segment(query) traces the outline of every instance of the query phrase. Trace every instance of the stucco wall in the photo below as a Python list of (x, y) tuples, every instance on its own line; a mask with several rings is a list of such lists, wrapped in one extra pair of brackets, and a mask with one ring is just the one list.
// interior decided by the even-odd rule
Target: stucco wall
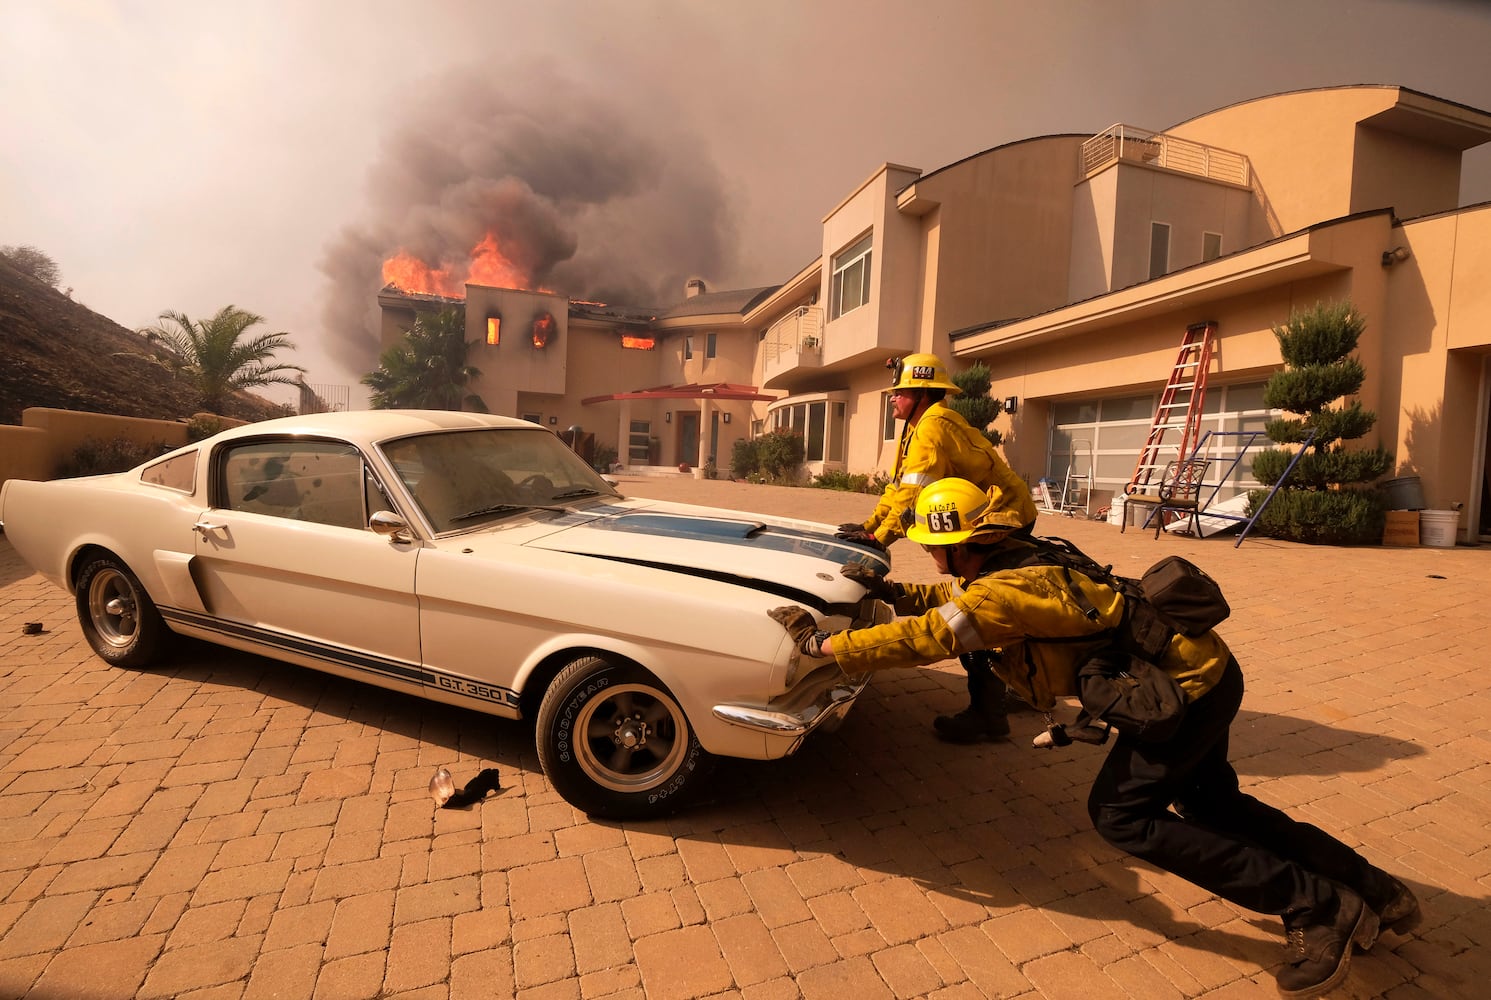
[(176, 447), (187, 443), (187, 425), (181, 422), (119, 416), (31, 406), (23, 411), (21, 426), (0, 426), (0, 482), (10, 478), (45, 480), (55, 477), (62, 464), (80, 445), (89, 440), (106, 441), (122, 438), (142, 445), (159, 444)]
[(1278, 223), (1273, 235), (1297, 231), (1321, 220), (1350, 214), (1357, 122), (1392, 106), (1397, 101), (1397, 87), (1362, 87), (1299, 92), (1265, 97), (1211, 112), (1166, 130), (1168, 134), (1224, 149), (1241, 151), (1250, 159), (1255, 185), (1262, 190)]

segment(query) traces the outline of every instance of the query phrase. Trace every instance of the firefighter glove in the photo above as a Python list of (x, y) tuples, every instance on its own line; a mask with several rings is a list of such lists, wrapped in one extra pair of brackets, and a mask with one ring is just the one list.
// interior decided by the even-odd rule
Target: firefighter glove
[(891, 581), (871, 567), (861, 563), (845, 563), (840, 570), (840, 575), (862, 585), (870, 597), (890, 603), (894, 603), (898, 595), (897, 588)]
[(820, 648), (823, 641), (828, 637), (828, 633), (818, 629), (816, 621), (808, 610), (799, 606), (794, 605), (771, 609), (767, 614), (783, 627), (803, 654), (817, 658), (821, 658)]

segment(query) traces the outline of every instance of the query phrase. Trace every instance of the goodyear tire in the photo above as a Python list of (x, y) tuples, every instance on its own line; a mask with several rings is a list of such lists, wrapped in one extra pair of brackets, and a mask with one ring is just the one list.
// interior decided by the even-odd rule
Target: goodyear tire
[(157, 659), (164, 650), (169, 633), (158, 611), (139, 581), (119, 560), (111, 555), (90, 559), (79, 575), (75, 589), (76, 607), (84, 636), (98, 656), (117, 667), (135, 668), (145, 666)]
[(701, 791), (714, 759), (704, 750), (676, 699), (652, 674), (638, 666), (588, 655), (565, 666), (545, 693), (536, 721), (537, 750), (544, 773), (562, 797), (591, 816), (612, 819), (645, 819), (666, 815), (686, 804)]

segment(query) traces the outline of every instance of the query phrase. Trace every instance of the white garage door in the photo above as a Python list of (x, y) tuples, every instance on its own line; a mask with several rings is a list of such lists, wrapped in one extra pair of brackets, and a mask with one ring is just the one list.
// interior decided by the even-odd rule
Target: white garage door
[[(1158, 392), (1143, 395), (1057, 402), (1051, 406), (1051, 425), (1045, 475), (1059, 485), (1066, 483), (1068, 474), (1090, 475), (1094, 499), (1105, 502), (1104, 496), (1121, 492), (1131, 479), (1158, 403)], [(1207, 387), (1200, 433), (1261, 431), (1268, 420), (1282, 413), (1268, 410), (1263, 403), (1263, 382)], [(1208, 485), (1217, 483), (1248, 438), (1230, 435), (1211, 438), (1202, 457), (1214, 460), (1206, 480)], [(1271, 443), (1261, 434), (1233, 469), (1216, 497), (1217, 502), (1259, 485), (1252, 477), (1251, 457)], [(1160, 457), (1164, 462), (1174, 458), (1180, 435), (1170, 431)]]

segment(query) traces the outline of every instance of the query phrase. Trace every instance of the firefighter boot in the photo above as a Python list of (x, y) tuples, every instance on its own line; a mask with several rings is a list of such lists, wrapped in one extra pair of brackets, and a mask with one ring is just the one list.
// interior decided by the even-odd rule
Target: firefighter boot
[(934, 719), (934, 728), (939, 739), (949, 743), (966, 744), (1004, 739), (1011, 733), (1006, 713), (1006, 688), (1003, 682), (994, 674), (985, 657), (979, 654), (966, 654), (959, 658), (968, 674), (969, 707), (952, 716), (939, 716)]
[(1344, 887), (1338, 887), (1336, 905), (1329, 914), (1314, 912), (1305, 916), (1286, 919), (1286, 947), (1289, 955), (1277, 976), (1278, 991), (1282, 996), (1293, 998), (1315, 997), (1336, 988), (1347, 976), (1353, 944), (1365, 951), (1375, 942), (1378, 930), (1378, 917), (1356, 893)]
[(1417, 898), (1407, 886), (1388, 873), (1373, 866), (1368, 866), (1366, 876), (1358, 890), (1368, 906), (1377, 914), (1382, 928), (1405, 934), (1421, 923), (1422, 915)]

